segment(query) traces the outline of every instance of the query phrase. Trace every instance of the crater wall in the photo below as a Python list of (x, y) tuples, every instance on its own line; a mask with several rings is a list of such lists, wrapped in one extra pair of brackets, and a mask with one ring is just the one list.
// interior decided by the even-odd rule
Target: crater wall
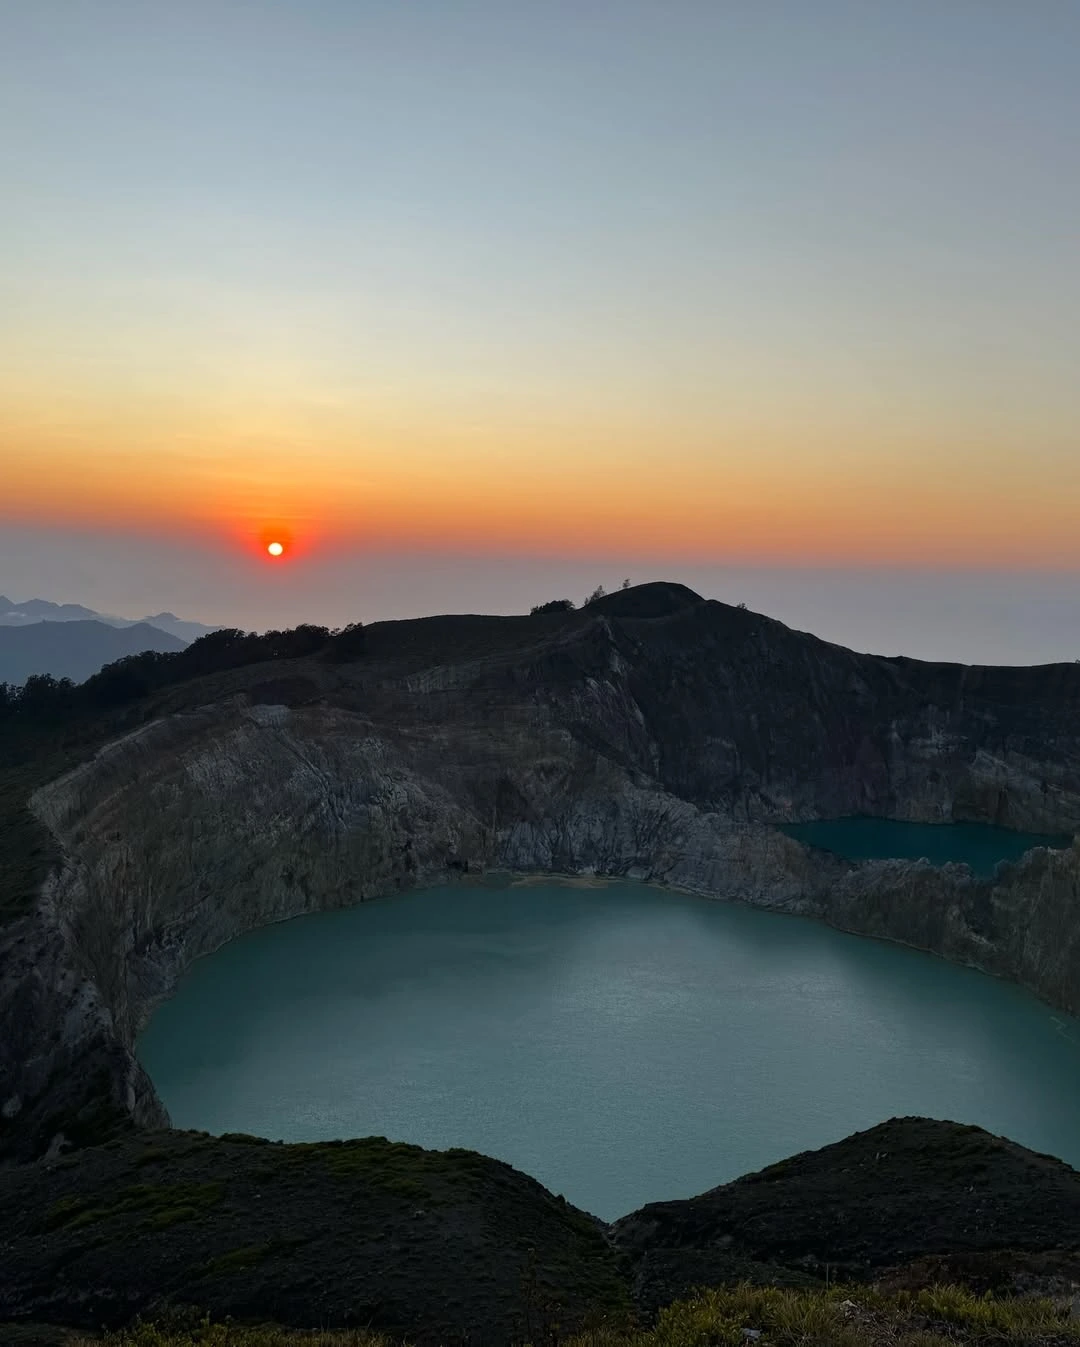
[(245, 692), (145, 724), (35, 793), (32, 807), (58, 841), (65, 861), (46, 883), (35, 910), (0, 932), (0, 1149), (7, 1160), (24, 1158), (131, 1126), (168, 1120), (132, 1050), (139, 1028), (192, 960), (263, 924), (439, 881), (468, 882), (485, 869), (630, 877), (819, 918), (847, 930), (904, 942), (1021, 982), (1058, 1007), (1080, 1011), (1080, 849), (1035, 852), (981, 881), (964, 867), (905, 862), (850, 864), (804, 847), (770, 825), (785, 819), (862, 813), (921, 820), (971, 819), (1047, 831), (1071, 831), (1080, 815), (1080, 669), (970, 670), (858, 655), (668, 586), (666, 601), (646, 618), (616, 607), (481, 659), (392, 662), (316, 680), (315, 693), (288, 706)]

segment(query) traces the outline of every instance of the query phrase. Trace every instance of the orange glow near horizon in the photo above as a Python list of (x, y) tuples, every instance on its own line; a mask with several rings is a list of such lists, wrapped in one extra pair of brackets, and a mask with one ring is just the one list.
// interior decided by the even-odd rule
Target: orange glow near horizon
[(1035, 482), (980, 490), (977, 481), (962, 492), (945, 494), (915, 480), (813, 481), (813, 475), (716, 468), (677, 476), (651, 473), (631, 482), (578, 472), (562, 484), (542, 474), (499, 485), (485, 474), (457, 482), (382, 481), (358, 491), (336, 481), (328, 464), (326, 489), (317, 492), (309, 478), (292, 509), (280, 509), (269, 529), (259, 521), (268, 513), (257, 480), (230, 501), (193, 490), (159, 489), (149, 473), (141, 482), (97, 480), (73, 498), (12, 483), (11, 470), (0, 516), (18, 522), (214, 539), (254, 548), (266, 560), (301, 559), (315, 550), (404, 550), (585, 556), (606, 554), (762, 563), (941, 565), (1073, 568), (1080, 566), (1080, 543), (1072, 495)]
[[(229, 541), (270, 561), (301, 562), (314, 552), (398, 550), (586, 556), (602, 554), (763, 564), (1003, 566), (1064, 569), (1080, 567), (1074, 496), (1056, 479), (1031, 476), (1001, 464), (993, 477), (975, 463), (944, 482), (924, 450), (879, 455), (871, 464), (833, 447), (831, 462), (768, 442), (755, 453), (721, 449), (711, 456), (627, 434), (625, 451), (539, 453), (531, 435), (501, 462), (483, 448), (447, 453), (443, 460), (410, 444), (352, 452), (335, 445), (289, 453), (282, 447), (258, 456), (245, 444), (209, 457), (196, 452), (139, 454), (135, 447), (92, 452), (73, 427), (69, 435), (20, 436), (7, 456), (0, 516), (11, 520)], [(97, 464), (92, 478), (82, 465), (92, 456)]]
[(1080, 569), (1080, 535), (1075, 528), (1080, 458), (1051, 448), (1037, 472), (1024, 449), (1025, 428), (1003, 419), (973, 429), (929, 412), (908, 422), (821, 400), (781, 411), (764, 399), (713, 407), (614, 406), (577, 397), (561, 410), (512, 399), (494, 400), (481, 417), (447, 394), (442, 403), (307, 406), (299, 392), (178, 403), (83, 388), (60, 398), (0, 373), (4, 475), (0, 520), (196, 539), (262, 560), (301, 565), (315, 554), (383, 550), (581, 557), (604, 555), (726, 563)]

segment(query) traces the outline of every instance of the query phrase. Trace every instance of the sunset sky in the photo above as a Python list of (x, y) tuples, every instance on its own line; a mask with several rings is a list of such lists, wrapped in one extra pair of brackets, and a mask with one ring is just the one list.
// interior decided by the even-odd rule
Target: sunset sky
[[(1031, 601), (1065, 605), (1080, 655), (1080, 445), (1080, 6), (1049, 0), (572, 0), (184, 0), (39, 0), (0, 8), (0, 592), (257, 625), (403, 615), (446, 607), (511, 611), (565, 589), (664, 575), (726, 599), (775, 593), (770, 612), (850, 643), (979, 658), (962, 644), (963, 594), (1019, 658), (1069, 658), (1016, 628)], [(938, 647), (918, 623), (882, 624), (886, 594), (903, 610), (931, 612), (934, 594), (960, 596)], [(287, 544), (278, 562), (263, 550), (277, 536)]]

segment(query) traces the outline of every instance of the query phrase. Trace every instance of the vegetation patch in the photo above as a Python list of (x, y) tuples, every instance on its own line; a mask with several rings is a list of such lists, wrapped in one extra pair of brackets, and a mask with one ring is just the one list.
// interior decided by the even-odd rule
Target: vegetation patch
[(893, 1302), (900, 1310), (923, 1316), (937, 1324), (953, 1325), (982, 1336), (1021, 1337), (1027, 1334), (1034, 1335), (1066, 1332), (1080, 1341), (1080, 1322), (1069, 1319), (1069, 1310), (1046, 1298), (997, 1298), (990, 1294), (979, 1295), (962, 1287), (946, 1285), (897, 1294)]
[(334, 1177), (346, 1180), (360, 1181), (394, 1195), (435, 1201), (431, 1181), (444, 1180), (459, 1185), (463, 1182), (469, 1187), (479, 1184), (490, 1171), (491, 1162), (469, 1150), (430, 1151), (414, 1145), (392, 1142), (380, 1137), (334, 1142), (306, 1143), (293, 1144), (279, 1153), (286, 1164), (301, 1165), (318, 1156)]
[(994, 1299), (951, 1285), (887, 1296), (867, 1287), (834, 1287), (822, 1291), (745, 1285), (705, 1291), (661, 1310), (654, 1329), (637, 1340), (655, 1347), (744, 1347), (753, 1340), (765, 1347), (924, 1347), (960, 1342), (1022, 1343), (1080, 1341), (1080, 1327), (1069, 1319), (1069, 1304), (1038, 1298)]
[[(652, 1326), (602, 1320), (585, 1332), (561, 1336), (547, 1328), (541, 1336), (548, 1347), (736, 1347), (924, 1347), (954, 1347), (958, 1344), (1014, 1344), (1018, 1347), (1061, 1347), (1080, 1340), (1080, 1327), (1069, 1318), (1069, 1303), (1042, 1298), (998, 1298), (978, 1295), (956, 1286), (936, 1286), (917, 1292), (886, 1295), (866, 1286), (808, 1290), (744, 1285), (706, 1290), (663, 1309)], [(202, 1319), (179, 1328), (141, 1322), (125, 1332), (105, 1338), (116, 1347), (391, 1347), (386, 1336), (364, 1332), (311, 1332), (272, 1326), (244, 1327)], [(243, 1258), (258, 1251), (235, 1250), (235, 1267), (247, 1266)], [(519, 1346), (539, 1340), (526, 1333)], [(76, 1347), (90, 1347), (85, 1338)]]
[(173, 1158), (173, 1153), (165, 1147), (155, 1146), (148, 1146), (133, 1159), (133, 1164), (140, 1168), (153, 1164), (158, 1164)]
[(117, 1216), (143, 1215), (145, 1228), (158, 1229), (200, 1216), (220, 1201), (224, 1184), (215, 1181), (204, 1183), (181, 1183), (165, 1185), (135, 1184), (120, 1189), (112, 1199), (98, 1197), (93, 1201), (79, 1197), (67, 1197), (55, 1202), (46, 1214), (44, 1225), (45, 1231), (66, 1230), (71, 1231)]
[[(395, 1347), (393, 1340), (383, 1335), (363, 1330), (344, 1331), (300, 1330), (271, 1326), (247, 1327), (227, 1322), (213, 1322), (205, 1318), (186, 1327), (169, 1327), (150, 1322), (139, 1323), (121, 1333), (105, 1335), (104, 1342), (112, 1347)], [(78, 1338), (70, 1341), (72, 1347), (102, 1347), (102, 1339)]]
[(306, 1242), (301, 1237), (288, 1239), (275, 1239), (263, 1243), (236, 1248), (209, 1260), (198, 1270), (197, 1275), (203, 1277), (231, 1274), (251, 1269), (275, 1255), (291, 1252)]
[(80, 1197), (72, 1196), (58, 1200), (45, 1215), (44, 1227), (46, 1232), (71, 1226), (75, 1220), (89, 1209), (89, 1205), (86, 1200)]

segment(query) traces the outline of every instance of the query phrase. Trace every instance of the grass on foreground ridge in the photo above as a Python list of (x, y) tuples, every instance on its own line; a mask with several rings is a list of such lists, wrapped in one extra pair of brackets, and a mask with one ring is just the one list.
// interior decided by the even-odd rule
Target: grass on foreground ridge
[[(1041, 1298), (1005, 1298), (977, 1294), (953, 1285), (884, 1294), (866, 1286), (808, 1290), (746, 1285), (706, 1290), (662, 1309), (654, 1326), (646, 1329), (603, 1327), (564, 1338), (546, 1331), (537, 1337), (533, 1347), (712, 1347), (866, 1347), (948, 1347), (957, 1343), (1058, 1344), (1071, 1339), (1080, 1344), (1080, 1321), (1071, 1319), (1069, 1302)], [(143, 1323), (103, 1339), (113, 1347), (395, 1347), (391, 1338), (369, 1331), (326, 1332), (214, 1323), (204, 1319), (182, 1329)], [(91, 1347), (91, 1339), (79, 1338), (71, 1347)]]

